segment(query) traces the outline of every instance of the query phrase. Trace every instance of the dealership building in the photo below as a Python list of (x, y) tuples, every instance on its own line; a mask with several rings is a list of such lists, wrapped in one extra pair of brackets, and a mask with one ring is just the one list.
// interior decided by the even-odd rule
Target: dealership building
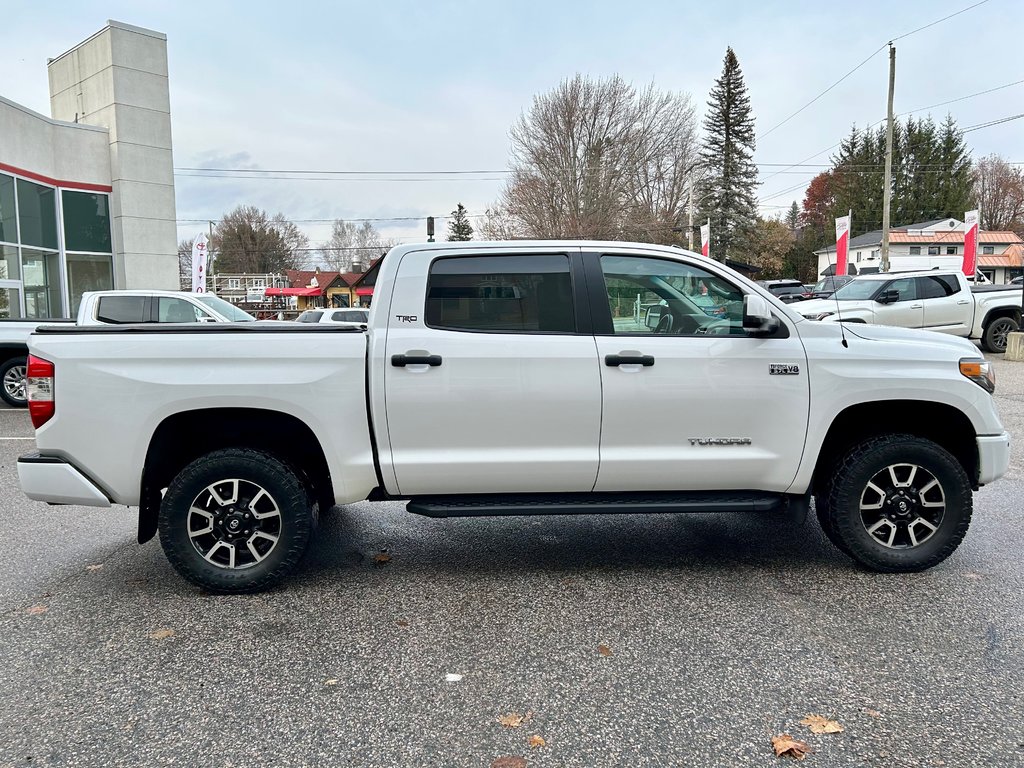
[(48, 63), (50, 118), (0, 96), (0, 317), (46, 318), (74, 315), (83, 291), (117, 288), (178, 289), (178, 274), (166, 35), (109, 20), (103, 29)]

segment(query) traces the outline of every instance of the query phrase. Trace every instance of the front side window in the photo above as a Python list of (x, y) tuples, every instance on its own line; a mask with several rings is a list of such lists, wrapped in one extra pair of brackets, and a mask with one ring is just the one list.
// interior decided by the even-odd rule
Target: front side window
[(539, 254), (508, 256), (480, 256), (440, 258), (431, 265), (427, 289), (425, 320), (427, 326), (455, 330), (516, 333), (574, 333), (576, 329), (568, 256)]
[(301, 313), (297, 318), (297, 322), (306, 323), (318, 323), (323, 313), (322, 311), (316, 311), (308, 310)]
[(729, 282), (699, 267), (666, 259), (611, 255), (600, 257), (615, 335), (639, 335), (662, 334), (682, 336), (717, 334), (742, 334), (743, 293)]
[(213, 319), (210, 315), (186, 300), (172, 297), (158, 297), (158, 322), (165, 323), (193, 323), (203, 319)]
[(904, 279), (895, 280), (888, 284), (885, 291), (895, 291), (898, 295), (897, 301), (901, 302), (913, 300), (917, 298), (916, 282), (914, 278), (902, 278)]

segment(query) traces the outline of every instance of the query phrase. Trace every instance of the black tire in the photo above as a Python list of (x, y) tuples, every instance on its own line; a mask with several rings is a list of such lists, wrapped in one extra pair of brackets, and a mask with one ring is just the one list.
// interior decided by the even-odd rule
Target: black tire
[(982, 344), (985, 351), (996, 353), (1006, 353), (1008, 333), (1019, 331), (1019, 324), (1011, 317), (999, 317), (990, 321), (983, 331)]
[(819, 525), (827, 538), (834, 546), (848, 556), (852, 556), (845, 544), (838, 536), (832, 526), (828, 511), (828, 499), (823, 493), (815, 496), (814, 502), (816, 515)]
[(0, 364), (0, 398), (9, 405), (16, 408), (25, 408), (28, 404), (25, 385), (27, 357), (15, 357)]
[(162, 501), (159, 514), (159, 534), (162, 547), (169, 561), (184, 578), (212, 593), (245, 593), (262, 591), (276, 584), (292, 572), (306, 553), (313, 527), (313, 515), (307, 491), (294, 471), (270, 454), (250, 449), (222, 449), (192, 461), (172, 481)]
[(945, 560), (958, 546), (969, 528), (973, 502), (969, 479), (960, 464), (948, 451), (931, 441), (909, 435), (889, 435), (870, 439), (852, 448), (834, 470), (828, 487), (825, 530), (831, 530), (839, 541), (837, 545), (865, 567), (878, 572), (912, 572), (926, 570)]

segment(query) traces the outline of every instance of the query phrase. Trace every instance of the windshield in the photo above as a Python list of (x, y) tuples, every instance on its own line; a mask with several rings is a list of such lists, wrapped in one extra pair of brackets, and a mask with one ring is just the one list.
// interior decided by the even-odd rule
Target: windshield
[(195, 298), (222, 316), (233, 322), (242, 322), (255, 321), (254, 317), (233, 305), (229, 302), (214, 296), (206, 294), (198, 294)]
[(855, 279), (837, 290), (831, 297), (843, 301), (867, 300), (873, 298), (885, 283), (877, 280), (857, 280)]

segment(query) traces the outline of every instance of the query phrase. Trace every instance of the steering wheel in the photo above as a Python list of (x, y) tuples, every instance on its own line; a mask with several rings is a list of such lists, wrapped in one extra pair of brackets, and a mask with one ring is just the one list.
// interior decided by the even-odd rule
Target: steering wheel
[(654, 331), (655, 334), (667, 334), (671, 333), (674, 325), (674, 317), (670, 310), (662, 314)]

